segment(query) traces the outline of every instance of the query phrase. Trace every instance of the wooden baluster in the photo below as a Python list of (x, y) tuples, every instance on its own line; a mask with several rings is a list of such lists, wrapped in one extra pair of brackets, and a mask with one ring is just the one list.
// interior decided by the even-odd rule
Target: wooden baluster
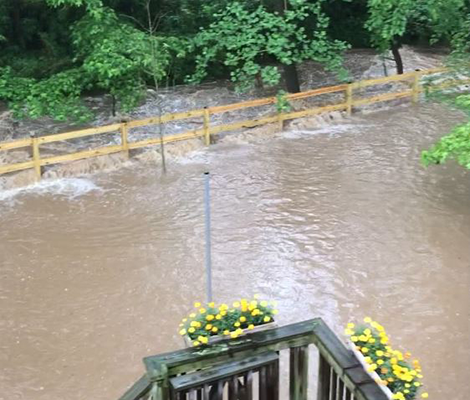
[(308, 346), (290, 348), (290, 400), (307, 400), (308, 388)]
[(330, 366), (325, 358), (320, 354), (319, 364), (318, 385), (318, 389), (317, 400), (330, 400), (330, 382), (331, 370)]
[(344, 396), (344, 383), (341, 378), (339, 378), (338, 391), (338, 400), (343, 400)]
[(34, 168), (36, 175), (37, 181), (41, 180), (41, 162), (40, 157), (39, 142), (36, 134), (33, 132), (32, 134), (31, 132), (32, 146), (32, 155), (34, 164)]

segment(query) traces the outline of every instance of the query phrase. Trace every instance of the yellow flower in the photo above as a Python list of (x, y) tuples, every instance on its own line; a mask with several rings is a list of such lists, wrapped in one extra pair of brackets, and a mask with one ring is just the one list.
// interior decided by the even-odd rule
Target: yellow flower
[(254, 307), (255, 309), (258, 305), (258, 301), (254, 300), (250, 302), (250, 306)]
[(208, 307), (213, 308), (215, 307), (215, 303), (214, 302), (210, 302), (209, 304), (208, 302)]
[(183, 336), (186, 334), (186, 330), (184, 329), (183, 329), (179, 331), (179, 333), (182, 337)]
[(382, 359), (378, 359), (377, 362), (378, 365), (380, 365), (384, 364), (384, 361)]
[(235, 328), (236, 327), (240, 327), (240, 321), (239, 323), (238, 321), (234, 323)]
[(373, 320), (369, 317), (365, 317), (364, 320), (365, 323), (371, 323), (372, 321)]
[(376, 354), (378, 357), (382, 357), (384, 356), (384, 352), (382, 350), (378, 350), (377, 349)]
[(228, 330), (224, 330), (223, 334), (225, 335), (229, 335), (230, 333), (230, 331)]
[(211, 321), (215, 318), (214, 315), (209, 314), (209, 315), (206, 316), (206, 320), (209, 321)]
[(196, 314), (194, 313), (192, 313), (188, 316), (191, 318), (195, 318), (196, 316)]
[(215, 317), (216, 320), (221, 320), (222, 318), (223, 317), (219, 314), (218, 313)]
[(367, 337), (364, 335), (360, 335), (359, 338), (359, 340), (363, 342), (367, 342)]
[(262, 307), (267, 307), (268, 306), (268, 302), (266, 301), (261, 301), (260, 304)]
[(277, 315), (278, 314), (278, 310), (276, 309), (275, 308), (272, 312), (273, 315)]
[(205, 308), (201, 308), (200, 307), (199, 312), (202, 314), (206, 313), (206, 309)]
[(428, 398), (429, 396), (430, 395), (426, 392), (424, 393), (422, 393), (421, 396), (423, 398)]
[(209, 331), (213, 329), (211, 328), (214, 327), (210, 324), (207, 324), (205, 328), (205, 329)]
[(188, 329), (189, 334), (190, 333), (194, 333), (195, 332), (195, 328), (191, 327)]
[(365, 354), (369, 351), (369, 349), (365, 347), (362, 347), (361, 350), (362, 353)]
[(368, 342), (371, 344), (374, 344), (376, 342), (375, 338), (370, 338)]
[(194, 305), (195, 308), (197, 308), (201, 307), (201, 303), (199, 302), (195, 302)]
[(231, 332), (230, 335), (232, 339), (234, 339), (238, 337), (238, 335), (236, 331), (235, 332)]
[(350, 336), (354, 334), (354, 331), (353, 331), (349, 329), (345, 329), (344, 333), (346, 333), (344, 334)]
[(388, 379), (389, 382), (394, 382), (394, 378), (391, 377), (389, 378)]
[(187, 318), (184, 318), (182, 321), (183, 323), (187, 321)]
[(272, 319), (268, 316), (265, 316), (263, 320), (266, 324), (268, 322)]
[(251, 330), (255, 328), (256, 327), (252, 324), (251, 323), (248, 327), (249, 330)]
[(246, 317), (242, 316), (239, 318), (240, 322), (244, 323), (242, 322), (246, 322)]
[(192, 343), (194, 347), (196, 347), (200, 345), (200, 342), (196, 340), (197, 341), (193, 341)]
[(237, 334), (239, 335), (243, 334), (243, 330), (240, 328), (239, 327), (236, 331)]
[(368, 329), (368, 328), (364, 330), (364, 334), (367, 336), (371, 335), (371, 333), (372, 333), (370, 329)]
[(360, 339), (356, 336), (352, 336), (351, 339), (353, 342), (356, 342)]
[(348, 323), (347, 326), (348, 329), (353, 329), (355, 326), (355, 324), (353, 323)]
[(213, 327), (212, 330), (213, 333), (217, 333), (218, 332), (218, 328), (217, 327)]
[(418, 387), (422, 385), (418, 382), (414, 382), (414, 386)]
[(191, 327), (197, 327), (198, 326), (198, 322), (196, 321), (192, 321), (190, 324)]
[(367, 356), (368, 357), (364, 357), (365, 362), (369, 364), (373, 361), (372, 360), (371, 357)]
[(203, 337), (200, 339), (201, 343), (206, 344), (207, 344), (209, 340), (207, 337)]
[(220, 311), (220, 315), (223, 316), (227, 315), (227, 313), (224, 309), (223, 311)]
[(234, 308), (239, 308), (240, 306), (240, 302), (234, 302), (233, 305)]

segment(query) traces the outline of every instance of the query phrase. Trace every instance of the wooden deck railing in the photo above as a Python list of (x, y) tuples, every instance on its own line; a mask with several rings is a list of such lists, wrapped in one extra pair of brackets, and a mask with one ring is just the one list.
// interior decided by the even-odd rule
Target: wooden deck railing
[[(225, 400), (251, 400), (256, 397), (262, 400), (279, 400), (281, 393), (288, 392), (288, 400), (306, 400), (311, 397), (321, 400), (387, 400), (387, 396), (377, 383), (372, 379), (351, 351), (347, 348), (321, 319), (317, 318), (299, 323), (252, 334), (236, 340), (227, 340), (205, 348), (193, 348), (145, 358), (146, 374), (123, 395), (119, 400)], [(316, 382), (312, 379), (314, 375), (309, 370), (309, 354), (314, 351), (313, 346), (318, 350), (318, 372)], [(283, 352), (289, 353), (288, 362), (283, 366)], [(286, 379), (280, 379), (281, 376), (288, 378), (288, 388), (282, 387)], [(315, 392), (317, 396), (308, 396)]]
[[(59, 134), (28, 138), (7, 142), (0, 142), (0, 151), (14, 150), (20, 148), (30, 148), (30, 160), (0, 166), (0, 175), (28, 169), (34, 169), (38, 180), (42, 178), (42, 168), (50, 165), (84, 159), (116, 153), (122, 153), (129, 157), (129, 151), (162, 143), (161, 139), (157, 137), (134, 142), (129, 140), (131, 130), (140, 127), (167, 123), (173, 121), (188, 119), (200, 118), (200, 128), (173, 135), (164, 135), (162, 142), (167, 143), (197, 138), (203, 138), (206, 145), (211, 144), (211, 136), (224, 132), (253, 127), (266, 124), (275, 123), (282, 125), (283, 121), (310, 116), (333, 111), (346, 111), (349, 116), (354, 108), (369, 104), (410, 97), (414, 102), (418, 102), (419, 94), (423, 89), (419, 80), (425, 75), (445, 72), (444, 68), (412, 72), (400, 75), (368, 80), (311, 90), (299, 93), (287, 95), (287, 100), (293, 102), (297, 100), (309, 98), (332, 93), (344, 93), (343, 102), (336, 104), (311, 108), (292, 112), (278, 113), (273, 109), (272, 115), (263, 118), (233, 122), (229, 124), (211, 125), (211, 116), (227, 112), (260, 106), (275, 105), (277, 101), (276, 97), (271, 97), (233, 104), (218, 106), (138, 120)], [(40, 146), (49, 143), (58, 142), (113, 132), (120, 137), (120, 144), (111, 145), (67, 154), (42, 157)], [(387, 84), (401, 81), (408, 83), (407, 90), (403, 91), (358, 98), (354, 96), (354, 91), (371, 86)]]

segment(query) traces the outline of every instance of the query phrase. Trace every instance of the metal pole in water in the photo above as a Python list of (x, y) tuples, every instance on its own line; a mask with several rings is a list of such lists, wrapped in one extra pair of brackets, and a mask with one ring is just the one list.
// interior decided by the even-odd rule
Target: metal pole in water
[(204, 173), (205, 187), (205, 197), (204, 195), (205, 210), (205, 262), (207, 282), (207, 301), (208, 303), (212, 302), (212, 273), (211, 250), (211, 231), (210, 198), (210, 175), (209, 171)]

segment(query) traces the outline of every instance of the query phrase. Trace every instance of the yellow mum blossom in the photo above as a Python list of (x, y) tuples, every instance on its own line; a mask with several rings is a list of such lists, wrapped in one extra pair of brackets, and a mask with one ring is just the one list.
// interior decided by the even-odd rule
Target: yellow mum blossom
[(369, 351), (369, 349), (365, 347), (362, 347), (361, 350), (362, 353), (365, 354)]
[(364, 360), (367, 361), (365, 362), (369, 364), (373, 362), (372, 361), (371, 357), (367, 356), (368, 357), (364, 357)]
[(186, 334), (186, 330), (184, 329), (183, 329), (179, 331), (179, 333), (182, 337), (183, 336)]
[(382, 359), (378, 359), (377, 362), (378, 365), (380, 365), (384, 364), (384, 361)]
[(198, 322), (196, 321), (192, 321), (190, 324), (191, 327), (197, 327), (198, 326)]
[(364, 330), (364, 334), (368, 336), (371, 335), (372, 331), (371, 333), (371, 330), (368, 328)]
[(239, 327), (240, 325), (240, 321), (239, 323), (238, 321), (234, 323), (235, 328), (236, 327)]
[(183, 323), (186, 322), (187, 322), (187, 318), (184, 318), (182, 321)]
[(195, 332), (195, 328), (191, 327), (188, 329), (189, 334), (190, 333), (194, 333)]
[(201, 303), (199, 302), (195, 302), (194, 305), (195, 308), (197, 308), (201, 307)]
[(266, 301), (261, 301), (260, 304), (262, 307), (267, 307), (268, 306), (268, 302)]
[(391, 358), (391, 364), (397, 364), (398, 360), (395, 358)]
[(420, 382), (414, 382), (414, 384), (413, 382), (414, 386), (418, 387), (422, 385), (421, 384)]
[(353, 323), (348, 323), (347, 326), (348, 329), (353, 329), (355, 326), (355, 324)]
[(205, 329), (209, 331), (213, 329), (211, 328), (214, 327), (210, 324), (207, 324), (205, 328)]
[(251, 330), (255, 328), (256, 327), (252, 324), (251, 323), (248, 327), (249, 330)]
[(355, 332), (350, 329), (345, 329), (344, 333), (346, 333), (344, 334), (350, 336), (354, 334), (354, 333)]
[(254, 300), (250, 302), (250, 306), (255, 307), (255, 309), (258, 305), (258, 301)]
[(373, 320), (369, 317), (365, 317), (364, 320), (365, 323), (371, 323), (372, 321)]
[(353, 342), (356, 342), (360, 339), (356, 336), (352, 336), (351, 339)]
[(268, 322), (272, 319), (268, 316), (265, 316), (263, 320), (266, 324)]
[(234, 308), (239, 308), (240, 306), (240, 302), (234, 302), (233, 305)]
[(236, 331), (237, 334), (239, 335), (243, 334), (243, 330), (240, 328), (239, 327)]
[(428, 398), (429, 396), (430, 395), (426, 392), (424, 393), (422, 393), (421, 396), (423, 398)]
[(215, 318), (214, 315), (209, 314), (209, 315), (206, 316), (206, 320), (209, 321), (211, 321)]
[(196, 340), (197, 341), (193, 341), (192, 343), (194, 347), (196, 347), (200, 345), (200, 342)]
[(376, 342), (375, 338), (371, 338), (367, 341), (371, 344), (374, 344)]
[(202, 314), (206, 313), (206, 309), (205, 308), (201, 308), (200, 307), (199, 312)]
[(200, 340), (202, 344), (207, 344), (209, 341), (210, 340), (206, 337), (202, 337)]
[(276, 309), (272, 311), (273, 316), (274, 315), (277, 315), (278, 314), (278, 310)]
[(417, 377), (420, 379), (424, 378), (423, 377), (423, 375), (419, 374), (417, 374)]
[(368, 339), (367, 338), (365, 335), (360, 335), (359, 338), (359, 340), (363, 342), (367, 342)]
[(220, 305), (219, 310), (222, 311), (226, 310), (228, 309), (228, 305), (224, 303)]
[(223, 334), (226, 335), (230, 335), (230, 331), (228, 330), (224, 330)]
[(407, 394), (411, 392), (407, 389), (403, 389), (405, 390), (403, 391), (406, 395)]
[(208, 307), (213, 308), (215, 307), (215, 303), (214, 302), (210, 302), (209, 304), (208, 302)]
[(223, 316), (227, 315), (227, 313), (224, 309), (223, 311), (220, 311), (220, 315)]
[(376, 354), (378, 357), (382, 357), (384, 356), (384, 352), (382, 350), (378, 350), (377, 349)]
[(194, 313), (192, 313), (188, 316), (191, 318), (195, 318), (196, 316), (196, 314)]
[(230, 335), (232, 339), (234, 339), (238, 337), (238, 335), (236, 331), (235, 332), (231, 332)]
[(382, 338), (380, 342), (382, 343), (380, 344), (384, 344), (384, 345), (388, 343), (388, 339), (384, 338)]
[(217, 314), (215, 317), (216, 320), (221, 320), (222, 319), (222, 315), (221, 314)]
[(246, 317), (242, 316), (239, 318), (240, 322), (244, 323), (242, 322), (246, 322)]
[(217, 333), (218, 332), (218, 328), (217, 327), (213, 327), (212, 330), (213, 333)]

